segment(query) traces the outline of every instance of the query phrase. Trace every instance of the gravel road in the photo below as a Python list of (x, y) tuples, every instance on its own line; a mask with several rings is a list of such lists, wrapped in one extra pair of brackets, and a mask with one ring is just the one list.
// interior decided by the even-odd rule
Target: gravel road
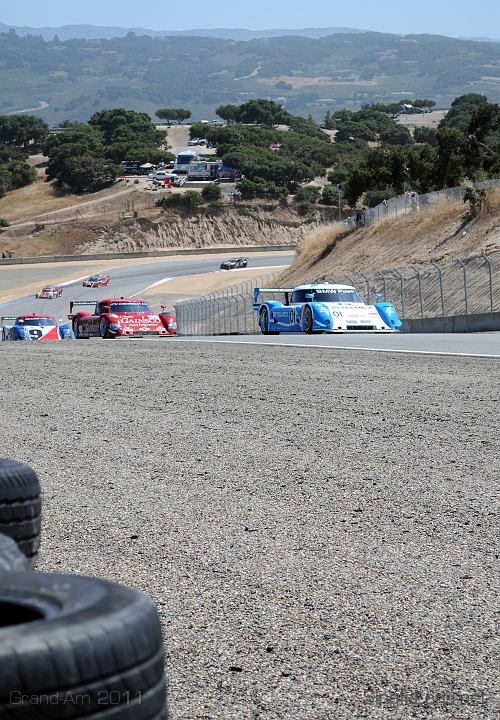
[(498, 427), (499, 364), (497, 360), (395, 355), (378, 358), (361, 351), (100, 340), (62, 344), (0, 344), (0, 455), (30, 463), (39, 474), (43, 489), (44, 521), (39, 570), (97, 576), (122, 582), (149, 594), (157, 603), (164, 627), (171, 717), (176, 720), (322, 720), (342, 718), (495, 718), (499, 716), (498, 674)]

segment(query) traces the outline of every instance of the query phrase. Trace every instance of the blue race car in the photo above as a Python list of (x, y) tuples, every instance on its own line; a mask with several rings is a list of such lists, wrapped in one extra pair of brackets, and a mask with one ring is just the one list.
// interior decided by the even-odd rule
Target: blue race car
[[(258, 323), (262, 333), (266, 335), (284, 332), (304, 332), (309, 334), (325, 332), (334, 333), (359, 332), (377, 332), (386, 333), (396, 331), (402, 324), (393, 305), (387, 302), (377, 302), (373, 305), (366, 305), (353, 287), (345, 285), (329, 284), (324, 283), (299, 286), (292, 288), (255, 288), (253, 309), (258, 312)], [(284, 296), (284, 301), (275, 299), (258, 302), (259, 296), (264, 293), (280, 294)]]
[(20, 341), (43, 340), (72, 340), (72, 334), (70, 326), (66, 324), (57, 325), (54, 317), (49, 315), (39, 314), (31, 313), (33, 314), (26, 314), (15, 317), (1, 317), (2, 333), (2, 341)]

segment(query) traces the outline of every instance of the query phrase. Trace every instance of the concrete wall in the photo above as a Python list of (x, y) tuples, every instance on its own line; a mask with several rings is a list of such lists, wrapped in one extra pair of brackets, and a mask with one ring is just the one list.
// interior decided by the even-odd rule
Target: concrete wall
[(282, 245), (240, 246), (189, 248), (176, 248), (165, 250), (148, 251), (124, 253), (114, 253), (79, 255), (44, 256), (11, 258), (0, 258), (0, 265), (10, 265), (65, 262), (126, 259), (133, 258), (162, 257), (185, 255), (230, 254), (232, 256), (245, 256), (250, 253), (285, 251), (293, 251), (297, 249), (297, 245)]
[(487, 332), (500, 331), (500, 312), (488, 313), (448, 316), (429, 318), (409, 319), (403, 320), (403, 324), (401, 330), (404, 333), (454, 333)]

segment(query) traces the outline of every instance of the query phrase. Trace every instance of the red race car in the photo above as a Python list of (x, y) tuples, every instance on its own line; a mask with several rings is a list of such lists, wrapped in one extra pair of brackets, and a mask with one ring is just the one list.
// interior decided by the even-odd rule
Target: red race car
[(46, 286), (36, 294), (36, 298), (47, 299), (53, 299), (61, 297), (62, 293), (62, 288), (55, 286)]
[(101, 276), (97, 274), (96, 275), (92, 275), (83, 281), (82, 285), (85, 287), (97, 288), (100, 287), (108, 286), (110, 282), (110, 276)]
[[(138, 298), (129, 298), (121, 297), (99, 301), (76, 301), (70, 302), (70, 313), (68, 317), (72, 322), (73, 330), (75, 339), (83, 339), (93, 337), (109, 338), (122, 337), (134, 337), (148, 335), (170, 336), (176, 334), (177, 326), (175, 316), (171, 313), (166, 313), (163, 305), (162, 312), (158, 315), (153, 312), (145, 300)], [(95, 305), (93, 313), (79, 311), (73, 314), (73, 307)]]

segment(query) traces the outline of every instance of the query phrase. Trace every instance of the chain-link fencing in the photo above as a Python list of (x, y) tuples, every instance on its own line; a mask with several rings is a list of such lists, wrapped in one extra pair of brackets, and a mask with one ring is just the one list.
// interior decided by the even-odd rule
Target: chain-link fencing
[[(327, 282), (353, 285), (367, 304), (375, 303), (375, 294), (394, 304), (401, 319), (495, 312), (500, 310), (500, 251), (489, 254), (439, 263), (427, 263), (416, 266), (342, 275), (328, 278)], [(269, 287), (280, 271), (240, 283), (197, 298), (174, 304), (180, 335), (205, 335), (246, 334), (258, 331), (257, 314), (253, 309), (253, 291), (255, 287)]]

